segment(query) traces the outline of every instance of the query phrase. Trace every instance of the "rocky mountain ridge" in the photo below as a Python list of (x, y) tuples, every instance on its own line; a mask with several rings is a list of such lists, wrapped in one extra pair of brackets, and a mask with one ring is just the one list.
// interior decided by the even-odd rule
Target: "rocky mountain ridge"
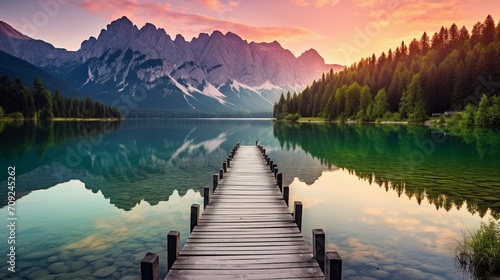
[(298, 91), (330, 69), (341, 70), (342, 66), (325, 64), (324, 59), (313, 49), (307, 51), (297, 58), (277, 42), (265, 43), (248, 42), (232, 32), (223, 34), (217, 30), (210, 34), (203, 33), (187, 42), (180, 34), (173, 40), (164, 30), (148, 23), (140, 29), (127, 18), (123, 17), (110, 23), (102, 30), (97, 38), (91, 37), (83, 42), (78, 52), (59, 49), (48, 43), (30, 38), (16, 30), (6, 23), (0, 22), (0, 49), (61, 77), (78, 90), (79, 94), (92, 97), (110, 104), (124, 95), (135, 95), (139, 89), (147, 93), (147, 98), (139, 103), (136, 107), (146, 109), (216, 112), (240, 111), (245, 112), (271, 112), (273, 104), (283, 91)]

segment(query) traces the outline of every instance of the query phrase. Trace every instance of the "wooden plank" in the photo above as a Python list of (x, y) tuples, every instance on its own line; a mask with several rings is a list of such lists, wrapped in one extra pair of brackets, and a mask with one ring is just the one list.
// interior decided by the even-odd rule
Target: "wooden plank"
[(186, 243), (226, 243), (228, 244), (244, 242), (249, 243), (258, 243), (273, 242), (277, 243), (282, 242), (301, 242), (302, 244), (303, 240), (299, 237), (293, 237), (283, 238), (279, 237), (281, 238), (247, 238), (243, 239), (233, 238), (224, 238), (226, 239), (218, 238), (214, 239), (206, 238), (191, 238), (186, 241)]
[[(241, 215), (247, 213), (249, 209), (213, 209), (209, 208), (204, 211), (202, 215), (224, 215), (228, 216), (233, 215)], [(270, 212), (269, 209), (267, 211), (263, 209), (254, 209), (255, 214), (270, 214), (274, 213), (279, 214), (287, 214), (288, 210), (287, 208), (274, 208), (273, 212)]]
[(249, 277), (249, 279), (252, 279), (252, 276), (265, 275), (266, 278), (257, 278), (260, 279), (282, 279), (299, 278), (313, 276), (319, 277), (323, 275), (319, 267), (313, 268), (307, 267), (305, 268), (301, 268), (263, 269), (250, 269), (228, 270), (210, 270), (212, 269), (204, 270), (172, 270), (172, 272), (179, 272), (179, 275), (190, 277), (196, 276), (223, 275), (244, 275)]
[[(257, 246), (293, 246), (304, 245), (303, 240), (298, 239), (284, 241), (284, 240), (279, 241), (273, 240), (268, 239), (263, 241), (262, 240), (258, 240), (251, 242), (247, 240), (238, 240), (236, 239), (229, 242), (224, 246), (230, 247), (234, 247)], [(219, 242), (214, 241), (209, 239), (202, 239), (205, 241), (201, 243), (198, 239), (198, 242), (186, 242), (186, 245), (190, 243), (190, 246), (200, 246), (211, 247), (220, 246)]]
[(200, 238), (204, 239), (211, 238), (215, 239), (224, 238), (222, 239), (229, 238), (238, 239), (257, 238), (261, 237), (262, 238), (283, 238), (302, 237), (301, 232), (291, 233), (254, 233), (252, 234), (244, 232), (237, 234), (233, 232), (225, 232), (227, 233), (221, 232), (194, 232), (190, 234), (190, 239), (196, 238)]
[(243, 221), (227, 222), (220, 222), (212, 220), (208, 221), (202, 220), (198, 222), (199, 227), (200, 226), (223, 226), (225, 227), (233, 225), (236, 226), (253, 227), (257, 228), (262, 227), (275, 227), (282, 226), (286, 227), (295, 226), (294, 222), (292, 220), (288, 220), (261, 222), (262, 221), (256, 222)]
[(313, 260), (312, 261), (296, 262), (272, 263), (267, 262), (257, 263), (245, 263), (240, 261), (238, 262), (229, 262), (222, 264), (201, 264), (197, 263), (185, 264), (180, 264), (174, 265), (173, 269), (180, 269), (209, 270), (213, 269), (226, 270), (257, 269), (259, 270), (264, 269), (290, 268), (311, 267), (313, 268), (317, 266), (317, 262)]
[[(244, 214), (239, 216), (242, 218), (246, 218), (250, 219), (255, 218), (259, 219), (262, 218), (272, 218), (281, 219), (290, 217), (293, 215), (290, 213), (273, 213), (259, 214), (255, 214), (251, 213), (253, 214)], [(208, 216), (201, 216), (199, 220), (204, 220), (211, 219), (209, 220), (219, 219), (223, 220), (224, 219), (232, 219), (236, 218), (232, 215), (228, 216), (222, 216), (224, 215), (218, 216), (210, 216), (206, 215)]]
[(199, 220), (199, 222), (221, 222), (219, 223), (226, 222), (261, 222), (284, 221), (293, 221), (293, 216), (288, 214), (278, 215), (262, 215), (256, 216), (233, 215), (223, 216), (211, 215), (207, 215)]
[(239, 250), (235, 251), (219, 251), (221, 250), (213, 251), (214, 250), (209, 251), (197, 250), (199, 249), (193, 250), (185, 250), (183, 249), (180, 254), (180, 256), (219, 256), (224, 255), (224, 256), (247, 255), (245, 256), (252, 255), (264, 255), (268, 254), (272, 255), (281, 254), (304, 254), (310, 252), (310, 249), (299, 249), (277, 250), (263, 250), (255, 251), (247, 250), (243, 251)]
[(314, 260), (311, 252), (306, 254), (295, 254), (285, 255), (281, 254), (257, 255), (249, 256), (244, 255), (238, 256), (215, 256), (208, 258), (197, 256), (192, 256), (188, 257), (182, 256), (175, 262), (186, 262), (187, 260), (194, 261), (202, 263), (216, 263), (232, 261), (239, 262), (258, 262), (258, 261), (274, 263), (275, 262), (284, 262), (282, 261), (291, 262), (298, 262), (302, 260)]
[(256, 234), (277, 233), (275, 234), (292, 233), (300, 233), (299, 229), (295, 227), (281, 228), (277, 229), (273, 228), (221, 228), (206, 226), (196, 226), (192, 233), (209, 232), (225, 232), (233, 234), (243, 233), (250, 234), (248, 233)]
[(226, 254), (238, 255), (262, 254), (262, 252), (281, 254), (285, 252), (287, 253), (292, 252), (292, 254), (305, 253), (310, 252), (310, 248), (305, 245), (273, 246), (233, 246), (235, 247), (227, 246), (220, 246), (220, 244), (216, 244), (216, 246), (210, 246), (208, 245), (202, 246), (202, 243), (187, 243), (182, 250), (182, 255), (192, 254), (196, 254), (211, 255), (219, 254), (228, 255)]
[[(284, 265), (293, 266), (293, 264), (299, 264), (304, 263), (308, 265), (316, 261), (312, 258), (303, 258), (299, 257), (291, 258), (286, 256), (280, 255), (274, 255), (274, 258), (244, 259), (232, 259), (239, 256), (225, 256), (217, 258), (209, 258), (194, 256), (184, 257), (180, 257), (175, 263), (173, 267), (174, 269), (180, 266), (184, 266), (209, 265), (223, 265), (221, 266), (229, 265), (237, 267), (244, 265), (256, 265), (254, 266), (263, 265)], [(301, 256), (299, 254), (292, 256)]]

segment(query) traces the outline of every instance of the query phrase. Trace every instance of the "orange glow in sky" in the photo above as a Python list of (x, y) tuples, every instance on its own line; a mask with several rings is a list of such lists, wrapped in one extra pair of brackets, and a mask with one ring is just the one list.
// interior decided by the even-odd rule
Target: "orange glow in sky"
[(140, 28), (147, 22), (164, 29), (173, 38), (180, 33), (187, 41), (201, 32), (212, 33), (215, 29), (225, 33), (230, 31), (249, 41), (263, 42), (278, 41), (284, 47), (290, 50), (297, 56), (313, 47), (325, 58), (326, 62), (348, 65), (374, 53), (378, 57), (381, 52), (398, 46), (403, 39), (408, 45), (411, 39), (420, 37), (425, 30), (430, 36), (442, 26), (449, 27), (453, 22), (460, 27), (464, 26), (470, 31), (477, 21), (483, 22), (487, 15), (491, 14), (497, 23), (500, 17), (500, 2), (489, 0), (273, 0), (194, 0), (190, 1), (176, 0), (165, 1), (151, 0), (10, 0), (0, 2), (0, 20), (4, 21), (31, 37), (44, 40), (58, 47), (74, 50), (79, 49), (81, 42), (91, 36), (97, 37), (102, 29), (113, 20), (126, 16)]

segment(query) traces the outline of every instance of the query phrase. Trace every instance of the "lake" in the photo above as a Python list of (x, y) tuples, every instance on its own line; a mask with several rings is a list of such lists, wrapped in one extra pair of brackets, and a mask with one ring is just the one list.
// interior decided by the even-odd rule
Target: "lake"
[[(232, 147), (238, 142), (244, 145), (254, 145), (257, 139), (283, 174), (285, 185), (290, 185), (290, 201), (302, 201), (304, 208), (302, 233), (310, 245), (312, 229), (321, 228), (325, 231), (328, 250), (339, 251), (343, 259), (343, 279), (469, 279), (454, 263), (455, 240), (461, 239), (462, 231), (478, 227), (481, 221), (500, 218), (500, 132), (484, 130), (450, 130), (417, 126), (379, 125), (346, 125), (323, 123), (275, 123), (269, 120), (129, 120), (121, 123), (105, 122), (58, 122), (43, 125), (30, 123), (0, 124), (0, 159), (1, 173), (0, 214), (8, 226), (8, 167), (15, 167), (16, 185), (15, 274), (9, 271), (7, 245), (3, 250), (0, 266), (0, 279), (139, 279), (141, 258), (148, 252), (159, 253), (163, 277), (166, 273), (166, 235), (169, 230), (181, 231), (181, 247), (189, 235), (189, 210), (193, 203), (203, 204), (202, 191), (204, 186), (211, 186), (213, 174), (219, 170)], [(8, 227), (2, 225), (0, 232), (5, 244), (10, 233)]]

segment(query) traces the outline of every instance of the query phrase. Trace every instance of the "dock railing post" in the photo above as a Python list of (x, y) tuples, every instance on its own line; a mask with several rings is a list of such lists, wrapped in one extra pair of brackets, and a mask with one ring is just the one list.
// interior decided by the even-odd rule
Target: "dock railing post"
[(218, 185), (218, 180), (219, 182), (218, 175), (219, 174), (214, 174), (213, 177), (213, 192), (215, 192)]
[(287, 206), (289, 206), (289, 186), (285, 186), (283, 189), (283, 198)]
[(227, 163), (225, 160), (223, 163), (223, 169), (224, 173), (227, 173)]
[(229, 157), (226, 159), (227, 164), (227, 168), (230, 168), (230, 161), (231, 161)]
[(301, 202), (299, 201), (295, 201), (294, 204), (294, 220), (300, 232), (301, 232), (302, 220), (302, 214), (303, 206)]
[(176, 231), (170, 231), (167, 236), (167, 269), (170, 270), (175, 262), (179, 256), (180, 250), (180, 232)]
[(223, 179), (223, 175), (224, 171), (225, 170), (221, 169), (219, 171), (219, 179), (222, 180)]
[(326, 252), (325, 257), (325, 268), (324, 272), (325, 280), (341, 280), (342, 276), (342, 260), (338, 252)]
[(276, 176), (277, 182), (278, 188), (279, 186), (280, 192), (284, 191), (282, 189), (283, 175), (282, 173), (278, 173)]
[(325, 234), (323, 230), (321, 229), (313, 229), (312, 232), (313, 254), (314, 259), (315, 258), (319, 265), (322, 271), (324, 272), (325, 252)]
[(144, 257), (141, 262), (141, 280), (159, 280), (160, 278), (159, 257), (157, 254), (153, 253), (147, 253)]
[(274, 174), (274, 178), (278, 179), (277, 178), (277, 176), (278, 170), (277, 166), (275, 163)]
[(204, 187), (204, 209), (205, 209), (209, 202), (209, 200), (210, 188), (208, 187)]
[(198, 204), (194, 204), (191, 206), (190, 219), (190, 233), (192, 232), (194, 228), (198, 225), (200, 213), (200, 205)]

